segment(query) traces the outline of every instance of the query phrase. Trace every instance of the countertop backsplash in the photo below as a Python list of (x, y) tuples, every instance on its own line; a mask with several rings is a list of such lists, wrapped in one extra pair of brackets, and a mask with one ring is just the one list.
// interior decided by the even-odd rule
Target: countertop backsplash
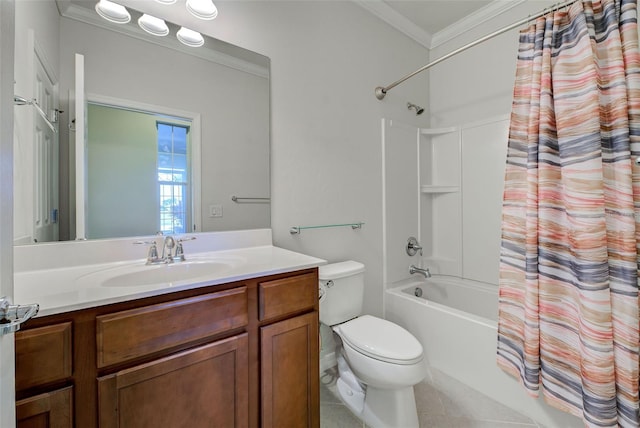
[[(159, 236), (143, 236), (139, 237), (45, 243), (30, 245), (20, 245), (14, 247), (14, 273), (36, 270), (50, 269), (141, 259), (145, 259), (149, 249), (144, 245), (136, 245), (135, 242), (155, 239), (158, 244), (158, 251), (162, 251), (161, 245), (163, 237)], [(204, 252), (228, 250), (267, 245), (272, 245), (272, 234), (271, 229), (255, 229), (249, 230), (198, 233), (174, 236), (177, 238), (195, 236), (195, 240), (184, 241), (183, 245), (186, 258), (191, 254)]]

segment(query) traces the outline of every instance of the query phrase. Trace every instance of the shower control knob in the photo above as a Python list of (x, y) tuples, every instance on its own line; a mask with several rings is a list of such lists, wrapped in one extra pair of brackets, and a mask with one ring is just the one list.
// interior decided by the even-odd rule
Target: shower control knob
[(410, 237), (408, 240), (406, 247), (406, 251), (409, 256), (413, 256), (417, 254), (418, 250), (419, 251), (421, 256), (422, 256), (422, 248), (415, 237)]

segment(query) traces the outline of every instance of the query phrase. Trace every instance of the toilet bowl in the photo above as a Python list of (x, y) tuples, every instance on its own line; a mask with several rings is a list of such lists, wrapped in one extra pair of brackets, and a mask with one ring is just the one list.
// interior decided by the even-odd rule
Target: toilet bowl
[(337, 337), (336, 355), (339, 373), (337, 388), (341, 398), (352, 412), (372, 428), (419, 427), (413, 386), (424, 379), (427, 370), (422, 347), (415, 337), (403, 328), (389, 321), (369, 315), (361, 315), (364, 265), (350, 261), (321, 266), (319, 270), (321, 295), (320, 306), (320, 322), (330, 326)]
[(415, 384), (423, 379), (426, 373), (422, 346), (409, 332), (395, 324), (366, 314), (355, 319), (334, 327), (334, 331), (339, 335), (342, 340), (344, 356), (356, 376), (366, 384), (385, 389), (393, 389)]

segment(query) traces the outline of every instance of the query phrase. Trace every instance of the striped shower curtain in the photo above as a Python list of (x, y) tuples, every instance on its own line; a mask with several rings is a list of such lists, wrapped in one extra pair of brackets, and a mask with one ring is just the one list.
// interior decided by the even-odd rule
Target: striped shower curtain
[(503, 205), (497, 365), (520, 381), (529, 393), (536, 397), (540, 391), (548, 403), (583, 419), (586, 427), (639, 427), (639, 329), (638, 260), (640, 237), (640, 133), (640, 65), (636, 5), (636, 0), (604, 0), (600, 1), (578, 1), (565, 10), (547, 14), (521, 32), (512, 109)]

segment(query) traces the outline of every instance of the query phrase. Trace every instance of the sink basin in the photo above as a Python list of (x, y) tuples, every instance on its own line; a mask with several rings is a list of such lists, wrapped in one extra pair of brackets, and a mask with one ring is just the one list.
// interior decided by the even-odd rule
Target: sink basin
[(223, 273), (231, 269), (231, 265), (226, 263), (218, 262), (183, 262), (172, 264), (150, 265), (140, 269), (133, 270), (135, 271), (118, 274), (102, 281), (101, 285), (108, 287), (121, 287), (170, 283), (187, 280), (210, 275)]
[(118, 287), (150, 286), (157, 284), (170, 284), (187, 281), (199, 278), (217, 277), (229, 271), (238, 264), (238, 260), (208, 260), (190, 260), (168, 264), (146, 265), (138, 263), (121, 265), (93, 272), (77, 279), (87, 286)]

